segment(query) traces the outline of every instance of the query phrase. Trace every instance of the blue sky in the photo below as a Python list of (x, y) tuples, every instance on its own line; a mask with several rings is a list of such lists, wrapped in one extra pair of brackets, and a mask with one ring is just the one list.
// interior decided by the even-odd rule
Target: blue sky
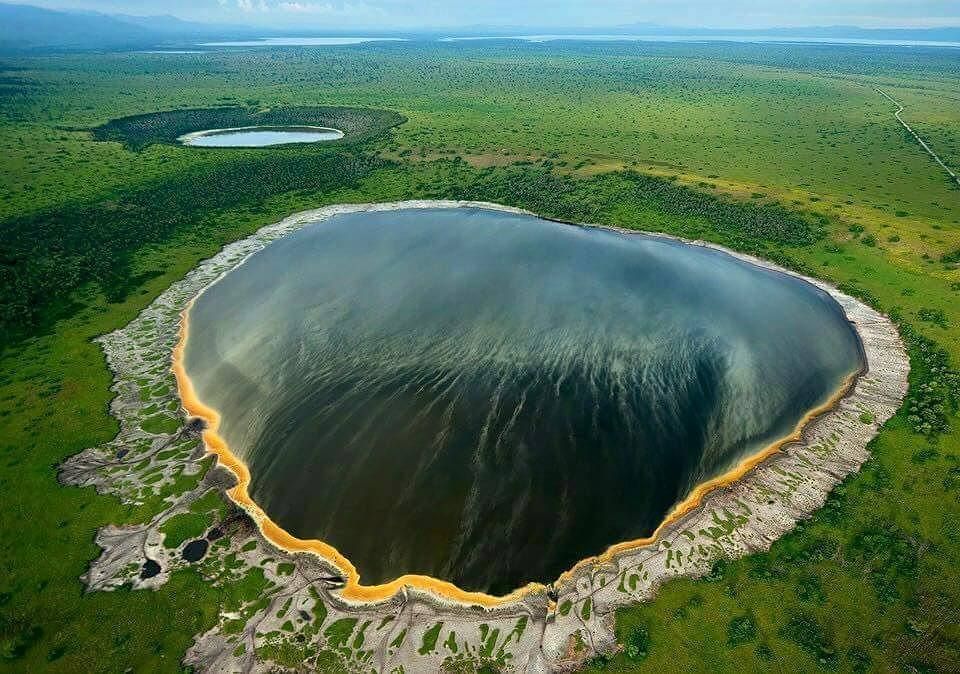
[(763, 28), (772, 26), (853, 25), (868, 27), (928, 27), (960, 25), (960, 0), (74, 0), (19, 0), (23, 2), (54, 8), (91, 9), (107, 12), (144, 15), (171, 14), (187, 19), (252, 25), (339, 29), (356, 27), (387, 28), (444, 27), (483, 25), (603, 27), (643, 22), (682, 26)]

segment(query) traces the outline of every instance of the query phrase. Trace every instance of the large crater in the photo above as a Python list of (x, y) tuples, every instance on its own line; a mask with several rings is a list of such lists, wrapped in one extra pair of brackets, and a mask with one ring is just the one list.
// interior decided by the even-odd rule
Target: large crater
[(353, 562), (365, 584), (384, 582), (406, 573), (429, 574), (473, 590), (503, 593), (530, 581), (551, 581), (577, 562), (617, 542), (649, 535), (693, 488), (788, 435), (815, 409), (831, 399), (864, 364), (858, 339), (840, 307), (826, 293), (801, 280), (757, 267), (719, 251), (656, 237), (580, 227), (490, 209), (424, 209), (338, 214), (273, 242), (206, 290), (192, 306), (185, 364), (199, 399), (221, 412), (220, 435), (251, 470), (250, 494), (274, 521), (294, 535), (327, 541)]
[[(285, 129), (287, 133), (309, 128), (315, 131), (320, 128), (336, 132), (336, 136), (323, 139), (336, 144), (356, 142), (380, 135), (405, 121), (404, 117), (392, 111), (367, 108), (332, 106), (278, 106), (257, 108), (229, 106), (216, 108), (175, 110), (142, 114), (115, 119), (91, 130), (97, 140), (123, 142), (129, 149), (140, 150), (156, 143), (179, 144), (189, 140), (192, 145), (208, 145), (218, 140), (229, 140), (222, 132), (254, 131), (253, 127), (261, 127), (261, 131)], [(263, 146), (259, 141), (255, 146)]]

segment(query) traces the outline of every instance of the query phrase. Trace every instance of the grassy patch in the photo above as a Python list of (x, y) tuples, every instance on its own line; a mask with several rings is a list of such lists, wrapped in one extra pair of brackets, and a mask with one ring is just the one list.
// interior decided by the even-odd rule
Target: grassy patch
[(173, 549), (178, 547), (187, 541), (201, 537), (212, 524), (213, 520), (209, 514), (183, 513), (172, 517), (161, 525), (160, 531), (164, 536), (164, 546)]

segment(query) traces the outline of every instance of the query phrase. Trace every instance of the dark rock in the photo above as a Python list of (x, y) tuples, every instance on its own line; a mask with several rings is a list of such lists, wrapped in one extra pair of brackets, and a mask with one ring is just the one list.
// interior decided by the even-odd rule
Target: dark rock
[(207, 540), (212, 542), (217, 540), (222, 537), (224, 533), (222, 529), (218, 527), (213, 527), (215, 528), (211, 528), (207, 534)]
[(188, 433), (199, 436), (207, 427), (207, 422), (203, 419), (199, 417), (192, 417), (187, 421), (185, 429)]
[(247, 512), (235, 504), (230, 501), (230, 509), (227, 515), (218, 525), (225, 533), (230, 535), (237, 539), (242, 539), (257, 532), (257, 525)]
[(228, 490), (237, 484), (237, 479), (235, 474), (227, 468), (219, 465), (208, 471), (204, 478), (203, 482), (206, 486), (216, 488), (222, 491)]

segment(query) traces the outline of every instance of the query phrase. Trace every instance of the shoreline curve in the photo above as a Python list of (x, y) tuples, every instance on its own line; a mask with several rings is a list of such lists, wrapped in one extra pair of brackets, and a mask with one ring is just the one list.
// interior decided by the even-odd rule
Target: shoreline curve
[[(309, 144), (321, 142), (330, 142), (342, 140), (346, 136), (345, 131), (331, 127), (308, 125), (255, 125), (249, 126), (201, 130), (181, 135), (175, 139), (176, 143), (186, 147), (204, 147), (192, 144), (196, 139), (212, 136), (229, 134), (236, 132), (263, 130), (289, 131), (296, 130), (306, 130), (320, 132), (334, 132), (339, 134), (338, 138), (326, 139), (318, 139), (314, 141), (303, 141), (291, 143), (279, 143), (271, 146), (287, 144)], [(232, 148), (243, 149), (254, 149), (262, 146), (224, 146), (216, 149), (228, 149)]]
[[(313, 553), (343, 573), (345, 584), (337, 593), (346, 601), (363, 603), (387, 600), (410, 587), (433, 594), (440, 599), (466, 605), (493, 608), (515, 603), (528, 595), (543, 592), (569, 581), (585, 568), (609, 563), (617, 556), (657, 544), (662, 534), (699, 509), (711, 492), (732, 486), (791, 444), (801, 440), (813, 422), (837, 410), (840, 403), (854, 391), (859, 380), (871, 367), (865, 353), (864, 336), (843, 305), (831, 297), (853, 328), (864, 359), (861, 369), (848, 375), (838, 390), (824, 402), (807, 412), (797, 423), (792, 432), (739, 461), (725, 472), (698, 484), (666, 514), (655, 530), (647, 537), (612, 543), (604, 552), (580, 560), (550, 584), (531, 582), (504, 595), (464, 590), (451, 582), (425, 575), (407, 574), (383, 584), (363, 585), (356, 566), (333, 546), (318, 539), (301, 539), (282, 529), (249, 495), (250, 471), (245, 462), (235, 455), (218, 432), (221, 414), (200, 400), (186, 371), (184, 357), (189, 335), (189, 313), (195, 301), (203, 292), (246, 261), (256, 250), (197, 291), (179, 314), (178, 340), (173, 350), (171, 364), (182, 406), (190, 417), (202, 419), (205, 425), (202, 435), (206, 450), (237, 477), (237, 484), (226, 491), (227, 497), (251, 516), (265, 539), (287, 553)], [(493, 204), (469, 202), (417, 201), (362, 205), (345, 205), (299, 213), (284, 219), (305, 226), (341, 213), (370, 210), (473, 207), (528, 215), (572, 226), (604, 229), (624, 234), (652, 236), (717, 250), (746, 263), (808, 283), (823, 291), (825, 284), (760, 259), (715, 244), (687, 240), (664, 234), (611, 226), (578, 223), (543, 217), (529, 211)]]

